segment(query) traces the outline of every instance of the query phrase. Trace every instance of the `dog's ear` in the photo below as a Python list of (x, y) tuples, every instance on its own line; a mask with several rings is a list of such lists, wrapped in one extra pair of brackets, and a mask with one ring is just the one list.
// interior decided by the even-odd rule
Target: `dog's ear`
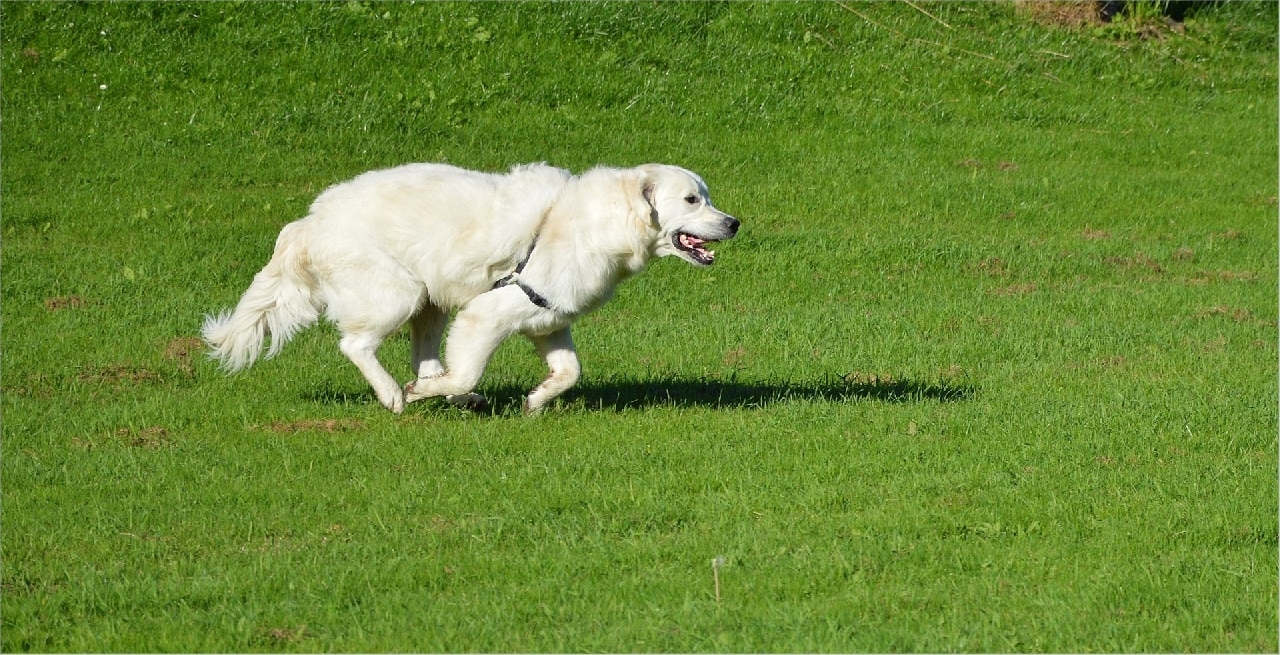
[(642, 197), (648, 208), (648, 218), (652, 223), (656, 225), (658, 221), (658, 210), (655, 198), (655, 193), (659, 171), (657, 166), (652, 164), (647, 164), (639, 167), (640, 174), (640, 187)]
[(646, 176), (642, 181), (641, 192), (642, 196), (655, 215), (657, 212), (657, 208), (653, 196), (656, 184), (652, 177)]
[(655, 196), (657, 182), (656, 175), (657, 171), (650, 165), (645, 165), (638, 168), (638, 175), (635, 179), (636, 186), (632, 187), (631, 193), (639, 192), (639, 197), (633, 196), (633, 208), (643, 228), (654, 229), (658, 226), (658, 211)]

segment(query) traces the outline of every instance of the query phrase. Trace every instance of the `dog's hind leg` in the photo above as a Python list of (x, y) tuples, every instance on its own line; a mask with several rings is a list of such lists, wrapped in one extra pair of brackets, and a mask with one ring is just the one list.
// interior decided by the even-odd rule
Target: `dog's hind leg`
[(341, 350), (357, 367), (372, 387), (380, 403), (392, 412), (401, 413), (405, 404), (402, 388), (380, 363), (375, 354), (386, 338), (413, 315), (422, 292), (421, 285), (413, 280), (396, 274), (391, 266), (379, 266), (377, 261), (372, 261), (362, 269), (334, 271), (330, 273), (328, 315), (343, 335), (339, 345)]
[(540, 413), (548, 403), (575, 384), (580, 374), (580, 367), (569, 328), (565, 328), (547, 335), (529, 337), (549, 368), (549, 375), (527, 396), (524, 406), (525, 412), (532, 415)]
[(404, 394), (396, 381), (377, 360), (376, 353), (386, 336), (365, 332), (345, 333), (340, 342), (340, 349), (358, 368), (372, 387), (380, 403), (388, 409), (397, 414), (403, 411), (405, 403)]

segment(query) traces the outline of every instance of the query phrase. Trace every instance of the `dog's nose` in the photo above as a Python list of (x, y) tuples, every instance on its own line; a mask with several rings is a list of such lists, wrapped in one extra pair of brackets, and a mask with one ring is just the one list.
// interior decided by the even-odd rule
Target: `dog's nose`
[(740, 225), (740, 221), (734, 217), (725, 215), (725, 224), (732, 234), (736, 234), (738, 230)]

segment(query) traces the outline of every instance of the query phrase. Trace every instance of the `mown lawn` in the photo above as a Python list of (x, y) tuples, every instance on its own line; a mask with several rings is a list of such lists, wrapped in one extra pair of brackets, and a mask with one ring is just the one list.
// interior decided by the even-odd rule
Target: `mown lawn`
[[(1011, 3), (3, 3), (0, 7), (0, 299), (3, 651), (1277, 651), (1277, 5), (1229, 1), (1196, 11), (1182, 29), (1045, 25)], [(575, 329), (585, 378), (539, 419), (519, 415), (520, 395), (544, 374), (526, 343), (503, 346), (481, 386), (497, 403), (487, 416), (422, 402), (397, 417), (382, 409), (325, 324), (305, 332), (277, 358), (228, 378), (206, 359), (196, 336), (204, 314), (232, 305), (270, 254), (276, 234), (326, 187), (372, 168), (438, 160), (490, 171), (533, 160), (573, 169), (663, 161), (701, 172), (719, 205), (745, 223), (709, 271), (661, 260)], [(381, 353), (394, 375), (408, 378), (408, 340), (395, 337)]]

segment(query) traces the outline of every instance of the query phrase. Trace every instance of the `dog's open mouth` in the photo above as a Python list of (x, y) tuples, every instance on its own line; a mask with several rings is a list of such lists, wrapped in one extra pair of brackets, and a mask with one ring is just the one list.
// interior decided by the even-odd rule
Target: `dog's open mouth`
[(708, 250), (705, 246), (716, 241), (701, 238), (685, 232), (676, 232), (673, 236), (673, 243), (676, 248), (689, 254), (696, 263), (703, 265), (711, 265), (716, 257), (714, 251)]

